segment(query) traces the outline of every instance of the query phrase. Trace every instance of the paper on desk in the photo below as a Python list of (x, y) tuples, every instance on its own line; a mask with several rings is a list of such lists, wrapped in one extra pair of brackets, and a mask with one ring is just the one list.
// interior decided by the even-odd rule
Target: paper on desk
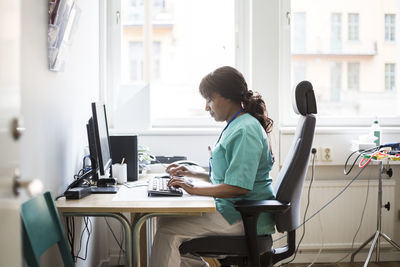
[(136, 187), (130, 188), (124, 187), (120, 187), (120, 188), (115, 196), (112, 200), (113, 201), (156, 201), (165, 200), (163, 199), (170, 201), (182, 201), (182, 199), (186, 199), (183, 201), (196, 201), (209, 199), (212, 197), (198, 196), (194, 196), (189, 194), (184, 191), (184, 193), (182, 197), (170, 197), (172, 196), (166, 197), (159, 196), (155, 197), (148, 197), (147, 191), (147, 187)]

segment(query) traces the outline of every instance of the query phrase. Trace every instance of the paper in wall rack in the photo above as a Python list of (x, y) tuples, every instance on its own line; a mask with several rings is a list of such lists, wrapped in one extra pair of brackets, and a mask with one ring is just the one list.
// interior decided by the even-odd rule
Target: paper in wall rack
[(48, 37), (48, 59), (49, 69), (52, 71), (63, 71), (65, 68), (65, 64), (68, 57), (69, 47), (71, 46), (74, 34), (77, 26), (81, 11), (79, 7), (76, 5), (75, 0), (49, 0), (49, 14)]

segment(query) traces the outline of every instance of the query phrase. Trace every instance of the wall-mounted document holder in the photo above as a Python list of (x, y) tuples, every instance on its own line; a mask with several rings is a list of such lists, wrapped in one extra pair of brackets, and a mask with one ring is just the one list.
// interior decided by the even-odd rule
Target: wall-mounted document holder
[(71, 46), (73, 37), (75, 32), (81, 11), (74, 1), (76, 0), (49, 0), (49, 15), (48, 38), (48, 59), (49, 69), (52, 71), (63, 71), (65, 67), (65, 63), (68, 57), (69, 47)]

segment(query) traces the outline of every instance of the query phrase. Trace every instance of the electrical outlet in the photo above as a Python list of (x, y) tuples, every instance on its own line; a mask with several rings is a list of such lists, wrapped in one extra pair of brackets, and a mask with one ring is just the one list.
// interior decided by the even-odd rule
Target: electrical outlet
[(332, 157), (332, 148), (327, 146), (325, 147), (321, 147), (319, 148), (321, 155), (320, 159), (322, 160), (320, 161), (327, 162), (331, 162), (333, 160)]
[[(314, 148), (316, 149), (316, 152), (314, 156), (312, 153), (311, 154), (310, 159), (310, 163), (312, 163), (313, 157), (315, 157), (314, 162), (316, 162), (320, 160), (320, 152), (318, 148)], [(314, 149), (313, 147), (312, 149)]]

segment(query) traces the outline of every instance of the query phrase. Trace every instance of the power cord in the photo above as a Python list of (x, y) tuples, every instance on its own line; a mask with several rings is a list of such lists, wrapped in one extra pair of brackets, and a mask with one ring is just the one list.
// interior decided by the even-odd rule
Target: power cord
[[(359, 177), (369, 164), (370, 162), (369, 160), (361, 169), (353, 179), (335, 196), (325, 204), (318, 210), (315, 213), (305, 220), (304, 221), (305, 216), (304, 215), (303, 222), (303, 223), (298, 226), (295, 230), (299, 229), (302, 225), (303, 226), (316, 215), (318, 214), (324, 209), (328, 206), (334, 201), (342, 194), (346, 191), (349, 186)], [(359, 157), (359, 155), (353, 163), (349, 171), (346, 172), (346, 166), (348, 162), (352, 155), (359, 151), (360, 155), (363, 153), (372, 151), (376, 152), (380, 147), (374, 147), (374, 148), (352, 152), (348, 158), (347, 158), (344, 169), (345, 174), (348, 175), (351, 171)], [(290, 263), (295, 259), (299, 246), (304, 236), (304, 232), (303, 230), (303, 234), (296, 249), (293, 259), (288, 262), (282, 264), (278, 266), (281, 266)], [(272, 241), (274, 242), (274, 243), (288, 236), (286, 234)], [(366, 205), (366, 203), (365, 203), (359, 228), (361, 227), (361, 223), (364, 216), (365, 209)], [(312, 177), (314, 173), (314, 159), (313, 157), (312, 170)], [(337, 262), (341, 261), (351, 254), (351, 252), (344, 257)], [(308, 207), (308, 202), (307, 205), (305, 213), (306, 214)], [(368, 188), (367, 193), (369, 193), (369, 182), (368, 184)], [(358, 234), (359, 229), (358, 229), (355, 236)], [(311, 180), (309, 189), (310, 191), (311, 184)], [(354, 243), (355, 238), (354, 236), (353, 241)], [(353, 243), (352, 246), (353, 248)]]
[(315, 161), (315, 155), (317, 151), (314, 147), (311, 151), (312, 155), (312, 171), (311, 175), (310, 182), (307, 194), (307, 202), (303, 218), (303, 224), (302, 222), (303, 228), (303, 232), (295, 251), (293, 258), (289, 261), (285, 263), (284, 263), (280, 266), (291, 263), (296, 258), (298, 251), (300, 245), (305, 235), (306, 229), (305, 225), (308, 208), (309, 208), (310, 200), (311, 187), (314, 179)]
[[(75, 256), (75, 250), (74, 246), (75, 238), (75, 222), (74, 217), (68, 217), (66, 218), (67, 228), (67, 236), (68, 240), (71, 250), (71, 254), (74, 261), (76, 263), (78, 259), (85, 260), (87, 259), (88, 245), (92, 231), (92, 223), (89, 217), (83, 217), (83, 220), (85, 224), (84, 228), (82, 230), (80, 237), (79, 248), (77, 253)], [(82, 246), (82, 242), (83, 236), (85, 232), (87, 232), (87, 236), (85, 252), (85, 256), (83, 257), (79, 256)]]
[[(65, 191), (66, 191), (71, 188), (71, 186), (78, 182), (78, 180), (82, 178), (83, 176), (88, 174), (89, 171), (91, 171), (91, 166), (86, 166), (85, 159), (92, 157), (89, 155), (87, 155), (83, 157), (83, 160), (82, 167), (78, 172), (78, 173), (73, 176), (74, 180), (61, 195), (59, 195), (54, 199), (57, 200), (60, 198), (65, 196)], [(81, 179), (83, 180), (79, 183), (86, 184), (90, 184), (90, 183), (89, 179)]]
[[(357, 150), (351, 153), (346, 160), (344, 166), (344, 174), (346, 175), (350, 174), (350, 173), (355, 165), (355, 164), (359, 158), (360, 158), (363, 153), (370, 152), (375, 152), (379, 150), (381, 146), (377, 146), (367, 149), (361, 150)], [(349, 170), (346, 170), (347, 165), (351, 157), (357, 153), (358, 153), (357, 157), (354, 160)]]
[(120, 241), (122, 242), (120, 243), (108, 221), (106, 217), (104, 217), (106, 223), (113, 236), (113, 237), (120, 249), (120, 252), (123, 251), (121, 252), (125, 253), (125, 250), (123, 248), (124, 239)]
[(347, 254), (337, 261), (333, 263), (325, 264), (319, 264), (322, 265), (332, 265), (337, 264), (341, 262), (353, 253), (353, 250), (356, 237), (358, 234), (361, 228), (364, 217), (367, 204), (369, 195), (370, 187), (370, 178), (368, 175), (368, 179), (367, 190), (364, 204), (360, 220), (359, 225), (354, 236), (353, 236), (351, 248), (351, 252), (347, 253)]
[[(316, 215), (328, 206), (334, 201), (342, 194), (346, 191), (349, 186), (359, 177), (369, 164), (369, 162), (365, 167), (360, 170), (357, 174), (342, 190), (335, 196), (312, 215), (304, 222), (298, 226), (295, 230), (296, 230), (302, 226), (302, 225), (310, 220)], [(275, 242), (287, 236), (285, 235), (273, 240)]]

